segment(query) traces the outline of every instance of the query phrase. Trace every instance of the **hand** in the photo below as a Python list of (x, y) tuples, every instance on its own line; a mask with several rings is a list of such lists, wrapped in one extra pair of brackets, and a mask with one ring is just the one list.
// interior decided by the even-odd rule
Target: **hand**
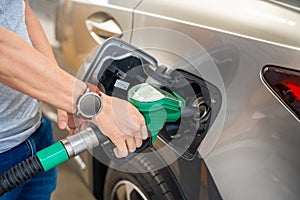
[(68, 119), (68, 115), (67, 112), (60, 109), (57, 109), (57, 121), (59, 129), (63, 130), (67, 128)]
[(105, 135), (116, 145), (114, 152), (117, 157), (126, 157), (128, 154), (128, 152), (133, 152), (142, 145), (142, 141), (148, 137), (148, 132), (145, 123), (143, 115), (133, 105), (128, 102), (124, 100), (108, 96), (102, 93), (103, 108), (101, 112), (92, 122), (96, 123), (103, 133)]
[(74, 114), (68, 113), (68, 126), (70, 130), (69, 133), (69, 135), (73, 135), (79, 132), (88, 128), (89, 127), (89, 123), (88, 120), (74, 116)]
[(69, 135), (73, 135), (87, 128), (88, 127), (88, 123), (86, 120), (79, 118), (75, 117), (73, 114), (71, 114), (59, 109), (57, 109), (57, 115), (58, 127), (62, 130), (66, 129), (67, 127), (69, 130)]

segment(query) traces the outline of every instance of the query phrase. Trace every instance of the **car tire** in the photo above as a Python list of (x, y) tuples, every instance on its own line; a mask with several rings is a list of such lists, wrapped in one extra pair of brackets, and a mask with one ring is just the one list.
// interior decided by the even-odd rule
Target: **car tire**
[[(109, 168), (106, 175), (104, 190), (104, 200), (126, 200), (130, 199), (155, 200), (174, 200), (173, 194), (172, 194), (167, 183), (159, 171), (153, 170), (153, 166), (144, 158), (137, 161), (138, 163), (132, 164), (127, 166), (139, 170), (138, 168), (142, 167), (148, 171), (147, 173), (132, 173), (120, 171), (115, 169)], [(136, 164), (140, 165), (135, 168)]]

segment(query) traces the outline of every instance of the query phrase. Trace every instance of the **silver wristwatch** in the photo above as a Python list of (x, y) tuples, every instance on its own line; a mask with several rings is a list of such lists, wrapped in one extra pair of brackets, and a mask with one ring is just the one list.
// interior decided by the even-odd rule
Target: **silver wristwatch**
[(85, 84), (87, 84), (87, 88), (84, 93), (80, 96), (77, 102), (76, 107), (77, 109), (75, 115), (86, 119), (92, 119), (100, 113), (102, 109), (102, 102), (101, 93), (97, 86), (92, 85), (88, 83)]

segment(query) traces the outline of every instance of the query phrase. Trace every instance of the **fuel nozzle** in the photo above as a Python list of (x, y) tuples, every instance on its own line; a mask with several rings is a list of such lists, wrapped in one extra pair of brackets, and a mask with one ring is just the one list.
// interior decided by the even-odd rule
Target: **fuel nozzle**
[(91, 123), (89, 127), (86, 129), (76, 134), (61, 140), (61, 141), (65, 148), (69, 157), (69, 158), (74, 157), (87, 150), (90, 150), (99, 145), (106, 137), (101, 133), (99, 129), (96, 125)]
[(87, 150), (91, 150), (93, 148), (97, 146), (106, 138), (100, 131), (97, 126), (91, 123), (88, 128), (74, 135), (68, 137), (59, 141), (52, 145), (36, 153), (36, 157), (37, 156), (42, 166), (44, 171), (47, 171), (60, 164), (74, 157)]
[(132, 103), (143, 115), (145, 119), (148, 130), (152, 133), (152, 139), (153, 137), (152, 144), (157, 136), (158, 132), (162, 129), (166, 122), (176, 122), (181, 116), (181, 111), (185, 106), (185, 100), (175, 92), (171, 93), (168, 92), (153, 86), (147, 83), (143, 83), (135, 86), (130, 89), (128, 93), (128, 101)]

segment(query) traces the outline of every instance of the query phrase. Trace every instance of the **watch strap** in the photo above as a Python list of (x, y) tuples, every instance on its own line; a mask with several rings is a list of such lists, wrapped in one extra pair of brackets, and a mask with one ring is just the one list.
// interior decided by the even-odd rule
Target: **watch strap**
[[(89, 91), (94, 92), (98, 94), (100, 97), (101, 95), (101, 93), (98, 87), (94, 85), (87, 82), (86, 83), (88, 92)], [(86, 90), (85, 92), (87, 92)]]

